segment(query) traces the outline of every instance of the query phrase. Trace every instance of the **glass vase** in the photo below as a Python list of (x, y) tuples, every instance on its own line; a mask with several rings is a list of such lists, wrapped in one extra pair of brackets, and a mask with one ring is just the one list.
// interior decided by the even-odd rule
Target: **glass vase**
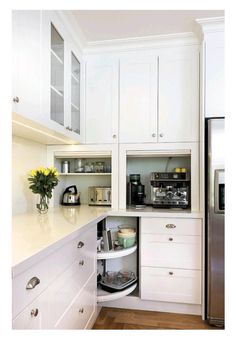
[(48, 212), (49, 204), (49, 200), (47, 196), (39, 195), (39, 199), (37, 204), (36, 205), (37, 209), (40, 214), (46, 214)]

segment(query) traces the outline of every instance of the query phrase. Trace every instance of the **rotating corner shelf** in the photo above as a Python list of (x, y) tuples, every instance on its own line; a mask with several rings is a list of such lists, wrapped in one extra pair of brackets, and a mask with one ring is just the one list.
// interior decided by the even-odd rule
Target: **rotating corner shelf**
[(98, 252), (97, 254), (97, 258), (98, 260), (109, 259), (113, 259), (123, 257), (131, 254), (137, 250), (137, 245), (135, 245), (131, 247), (126, 249), (118, 250), (114, 250), (103, 252)]
[(116, 300), (123, 297), (128, 295), (134, 291), (137, 286), (137, 283), (134, 284), (128, 288), (124, 290), (117, 292), (110, 293), (99, 288), (98, 287), (97, 294), (97, 301), (98, 303), (103, 302)]

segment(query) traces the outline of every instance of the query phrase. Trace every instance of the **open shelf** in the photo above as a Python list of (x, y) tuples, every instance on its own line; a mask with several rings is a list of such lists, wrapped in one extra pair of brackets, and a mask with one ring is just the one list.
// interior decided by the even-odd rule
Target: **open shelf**
[(126, 256), (131, 254), (137, 250), (137, 245), (135, 245), (131, 247), (126, 249), (118, 250), (114, 250), (103, 252), (98, 252), (97, 255), (97, 259), (112, 259)]
[(110, 173), (86, 173), (82, 172), (84, 173), (61, 173), (58, 175), (63, 176), (108, 176), (112, 174)]
[(108, 292), (103, 290), (99, 287), (97, 290), (97, 301), (98, 303), (108, 301), (116, 300), (123, 297), (128, 295), (134, 291), (137, 286), (137, 283), (135, 283), (135, 284), (126, 289), (122, 291), (111, 293)]

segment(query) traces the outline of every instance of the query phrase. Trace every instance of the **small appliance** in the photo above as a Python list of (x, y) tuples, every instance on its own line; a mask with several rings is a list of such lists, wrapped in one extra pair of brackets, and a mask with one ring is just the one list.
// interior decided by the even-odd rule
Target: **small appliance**
[(91, 206), (111, 206), (112, 200), (112, 194), (111, 187), (103, 186), (92, 186), (88, 188), (88, 204)]
[(152, 206), (155, 208), (190, 208), (190, 172), (151, 172), (151, 196)]
[(141, 185), (140, 176), (140, 174), (132, 174), (130, 175), (129, 176), (129, 181), (127, 185), (127, 203), (129, 206), (133, 206), (136, 208), (141, 208), (145, 207), (145, 203), (144, 201), (146, 196), (145, 193), (145, 187), (142, 183)]
[(67, 206), (73, 206), (80, 205), (80, 191), (78, 194), (77, 189), (77, 187), (75, 185), (67, 187), (62, 196), (62, 199), (61, 204)]

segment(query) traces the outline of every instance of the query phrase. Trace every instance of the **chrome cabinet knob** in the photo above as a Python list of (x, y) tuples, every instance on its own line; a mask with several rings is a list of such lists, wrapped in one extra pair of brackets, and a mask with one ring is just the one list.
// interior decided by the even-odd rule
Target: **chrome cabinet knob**
[(84, 264), (84, 260), (80, 260), (82, 261), (79, 261), (79, 265), (83, 266)]
[(164, 137), (164, 134), (162, 133), (159, 134), (160, 137)]
[(84, 246), (84, 242), (80, 241), (79, 240), (79, 244), (78, 242), (77, 248), (82, 248)]
[(173, 241), (173, 237), (172, 239), (170, 236), (169, 241)]
[(38, 313), (39, 312), (37, 308), (36, 309), (32, 309), (30, 315), (31, 313), (31, 317), (37, 317)]
[(40, 283), (40, 279), (37, 277), (32, 277), (28, 282), (26, 286), (27, 291), (28, 290), (33, 289)]
[(152, 136), (153, 138), (157, 136), (156, 135), (155, 133), (152, 133)]
[(13, 102), (15, 103), (19, 103), (19, 98), (20, 97), (16, 96), (14, 97), (13, 98)]
[(113, 134), (112, 138), (113, 137), (115, 140), (116, 138), (116, 134)]
[(176, 228), (176, 225), (172, 224), (166, 224), (166, 226), (165, 227), (169, 229)]
[(84, 308), (80, 308), (79, 311), (79, 313), (84, 313)]
[(173, 272), (171, 271), (169, 271), (169, 275), (173, 275)]

